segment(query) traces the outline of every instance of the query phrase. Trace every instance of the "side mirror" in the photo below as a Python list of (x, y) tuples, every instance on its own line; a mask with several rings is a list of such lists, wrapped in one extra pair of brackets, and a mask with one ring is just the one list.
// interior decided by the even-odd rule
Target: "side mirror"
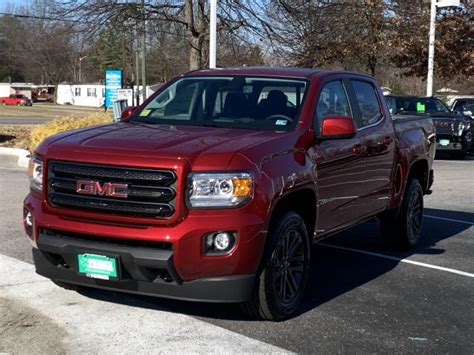
[(128, 117), (132, 115), (136, 108), (137, 107), (132, 107), (128, 106), (130, 107), (125, 107), (121, 114), (121, 118), (120, 116), (121, 121), (127, 121)]
[(321, 139), (345, 139), (354, 137), (357, 131), (357, 127), (355, 126), (354, 121), (351, 117), (345, 116), (328, 116), (323, 118), (321, 129)]

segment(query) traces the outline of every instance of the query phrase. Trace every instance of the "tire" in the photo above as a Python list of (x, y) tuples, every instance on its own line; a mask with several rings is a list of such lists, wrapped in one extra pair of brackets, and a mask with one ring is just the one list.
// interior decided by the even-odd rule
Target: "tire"
[(452, 153), (451, 153), (450, 157), (454, 159), (464, 160), (466, 158), (467, 152), (454, 152)]
[(418, 244), (421, 238), (422, 225), (423, 221), (423, 191), (418, 179), (410, 178), (408, 182), (401, 206), (395, 210), (385, 212), (380, 218), (381, 224), (381, 233), (385, 243), (388, 247), (400, 250), (406, 250), (412, 248)]
[(17, 108), (18, 107), (22, 105), (19, 103), (16, 104)]
[(62, 288), (67, 290), (78, 291), (82, 289), (82, 286), (77, 285), (68, 283), (61, 281), (55, 280), (51, 280), (53, 283)]
[(6, 102), (3, 101), (2, 104), (4, 106), (6, 106)]
[(252, 293), (251, 299), (242, 304), (242, 311), (254, 319), (261, 319), (273, 321), (280, 321), (293, 316), (301, 304), (308, 279), (310, 264), (310, 243), (306, 226), (302, 218), (294, 212), (287, 212), (272, 225), (269, 230), (267, 247), (262, 262)]

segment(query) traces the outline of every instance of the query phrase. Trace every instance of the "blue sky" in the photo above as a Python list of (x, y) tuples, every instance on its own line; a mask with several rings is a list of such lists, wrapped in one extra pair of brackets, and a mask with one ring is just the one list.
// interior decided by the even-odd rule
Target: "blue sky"
[(18, 7), (26, 6), (30, 5), (32, 1), (30, 0), (0, 0), (0, 11), (4, 11), (9, 7), (8, 5), (15, 7), (15, 8)]

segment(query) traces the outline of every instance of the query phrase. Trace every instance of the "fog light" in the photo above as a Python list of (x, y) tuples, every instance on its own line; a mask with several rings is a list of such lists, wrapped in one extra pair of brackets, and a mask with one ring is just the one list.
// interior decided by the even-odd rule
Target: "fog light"
[(215, 236), (214, 241), (214, 246), (215, 246), (217, 250), (222, 251), (227, 250), (230, 244), (230, 240), (231, 236), (227, 233), (219, 233)]
[(234, 247), (236, 240), (236, 233), (232, 232), (215, 232), (206, 235), (204, 239), (204, 254), (214, 254), (221, 255), (226, 253), (230, 251)]
[(29, 211), (27, 211), (25, 217), (25, 224), (27, 228), (32, 229), (33, 227), (33, 217), (31, 212)]
[(455, 149), (462, 149), (462, 144), (460, 143), (456, 143), (455, 145)]

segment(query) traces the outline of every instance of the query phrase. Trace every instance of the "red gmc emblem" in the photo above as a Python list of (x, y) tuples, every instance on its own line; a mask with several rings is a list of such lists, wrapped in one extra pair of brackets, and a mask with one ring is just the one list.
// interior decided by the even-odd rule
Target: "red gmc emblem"
[[(78, 180), (76, 184), (76, 192), (81, 194), (105, 196), (123, 198), (127, 198), (128, 194), (122, 190), (127, 190), (128, 184), (110, 183), (108, 182), (101, 185), (99, 181)], [(119, 189), (123, 191), (120, 192), (116, 191)]]

